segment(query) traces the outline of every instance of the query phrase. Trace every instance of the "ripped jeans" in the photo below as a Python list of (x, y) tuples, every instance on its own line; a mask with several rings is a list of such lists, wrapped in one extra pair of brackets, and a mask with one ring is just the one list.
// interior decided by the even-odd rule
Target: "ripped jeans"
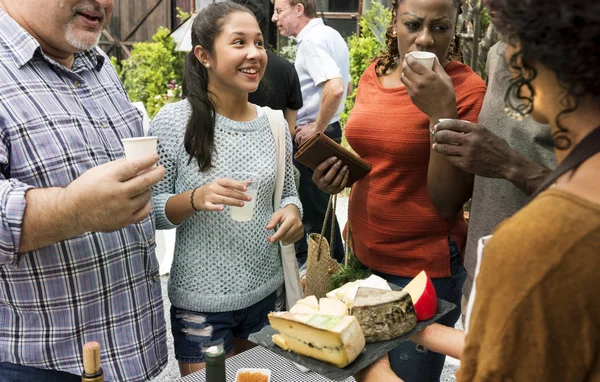
[(203, 313), (186, 310), (171, 306), (170, 314), (171, 320), (171, 329), (174, 339), (175, 357), (179, 362), (196, 363), (204, 362), (204, 352), (208, 347), (222, 344), (226, 353), (232, 353), (234, 346), (233, 337), (247, 339), (250, 334), (260, 331), (268, 322), (267, 315), (275, 309), (276, 293), (272, 294), (250, 307), (230, 312), (219, 312)]

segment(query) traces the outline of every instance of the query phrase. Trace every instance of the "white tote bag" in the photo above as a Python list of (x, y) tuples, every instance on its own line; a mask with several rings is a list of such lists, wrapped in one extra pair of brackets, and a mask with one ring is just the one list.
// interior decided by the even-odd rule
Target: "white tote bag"
[[(285, 177), (286, 159), (285, 151), (286, 131), (285, 119), (282, 111), (273, 110), (265, 106), (263, 109), (267, 115), (272, 132), (275, 139), (277, 154), (277, 167), (274, 197), (274, 211), (280, 208)], [(286, 306), (288, 311), (299, 299), (303, 298), (303, 291), (301, 283), (294, 244), (285, 244), (280, 241), (280, 250), (283, 267), (284, 275)]]

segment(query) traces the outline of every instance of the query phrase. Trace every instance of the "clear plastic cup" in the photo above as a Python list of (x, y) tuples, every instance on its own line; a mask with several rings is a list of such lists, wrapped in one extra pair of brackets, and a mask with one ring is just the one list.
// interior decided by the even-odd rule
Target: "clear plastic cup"
[(231, 174), (231, 179), (244, 182), (248, 182), (246, 194), (251, 197), (251, 201), (244, 201), (244, 206), (240, 207), (230, 206), (230, 215), (232, 219), (241, 222), (246, 222), (251, 220), (253, 216), (255, 204), (260, 184), (260, 179), (258, 175), (250, 172), (236, 172)]

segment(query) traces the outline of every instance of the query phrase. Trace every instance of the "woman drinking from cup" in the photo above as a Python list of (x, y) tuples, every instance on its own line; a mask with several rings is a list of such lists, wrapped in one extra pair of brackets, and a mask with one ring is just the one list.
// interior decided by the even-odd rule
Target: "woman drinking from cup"
[[(360, 262), (390, 282), (403, 287), (423, 269), (432, 278), (438, 297), (459, 304), (465, 273), (461, 260), (461, 251), (465, 244), (467, 229), (462, 207), (470, 196), (471, 188), (458, 189), (449, 199), (443, 190), (449, 184), (463, 184), (470, 176), (449, 163), (442, 155), (432, 151), (430, 128), (441, 118), (457, 118), (473, 122), (477, 120), (486, 88), (483, 80), (467, 66), (457, 61), (460, 55), (459, 40), (455, 33), (457, 18), (461, 10), (461, 0), (394, 0), (392, 6), (392, 21), (387, 31), (387, 52), (368, 67), (359, 82), (355, 105), (345, 130), (347, 140), (356, 153), (373, 165), (372, 171), (353, 185), (349, 205), (349, 223), (346, 229), (350, 231), (354, 253)], [(446, 357), (406, 342), (390, 353), (393, 370), (408, 381), (438, 381)], [(313, 179), (325, 192), (337, 193), (345, 188), (348, 174), (337, 161), (330, 160), (317, 167)], [(444, 325), (453, 326), (460, 316), (459, 308), (441, 320)], [(428, 191), (428, 178), (440, 183)]]
[[(509, 110), (513, 115), (530, 117), (549, 126), (554, 140), (558, 168), (551, 173), (528, 205), (497, 227), (491, 239), (480, 242), (483, 252), (468, 311), (468, 333), (433, 324), (412, 339), (423, 346), (458, 358), (462, 361), (457, 376), (457, 381), (598, 381), (600, 376), (600, 331), (600, 302), (597, 291), (600, 260), (600, 92), (600, 4), (583, 0), (552, 2), (541, 0), (487, 0), (494, 22), (509, 45), (505, 56), (514, 75), (507, 96)], [(357, 378), (360, 382), (393, 382), (399, 380), (392, 372), (385, 357)]]

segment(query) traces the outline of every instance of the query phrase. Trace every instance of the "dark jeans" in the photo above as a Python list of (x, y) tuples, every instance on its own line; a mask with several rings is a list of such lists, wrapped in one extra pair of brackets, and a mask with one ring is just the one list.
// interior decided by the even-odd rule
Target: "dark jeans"
[[(321, 233), (330, 195), (320, 190), (312, 180), (313, 170), (295, 161), (293, 162), (300, 173), (300, 181), (298, 194), (303, 206), (303, 226), (307, 237), (312, 233)], [(341, 233), (339, 225), (336, 218), (335, 223), (335, 241), (333, 251), (334, 258), (342, 263), (344, 256), (344, 252)], [(306, 238), (304, 238), (295, 243), (295, 247), (298, 261), (301, 265), (306, 262), (308, 253), (308, 246)], [(329, 125), (325, 131), (326, 135), (338, 143), (341, 143), (342, 133), (339, 121)], [(331, 232), (331, 224), (328, 225), (324, 236), (329, 240)], [(297, 151), (298, 147), (294, 141), (294, 154)]]
[[(408, 340), (389, 352), (389, 356), (392, 369), (404, 382), (439, 382), (446, 356), (430, 351)], [(460, 250), (453, 240), (449, 239), (451, 277), (432, 279), (438, 298), (457, 304), (456, 308), (437, 322), (446, 326), (453, 327), (461, 315), (461, 305), (462, 287), (466, 277), (466, 271), (462, 264)], [(401, 287), (406, 286), (413, 278), (402, 277), (373, 272), (388, 281)]]
[(234, 311), (224, 312), (201, 313), (178, 308), (172, 305), (170, 310), (171, 320), (171, 330), (174, 340), (175, 356), (178, 361), (192, 363), (204, 362), (204, 350), (210, 346), (222, 344), (226, 353), (231, 353), (234, 349), (234, 338), (247, 339), (250, 334), (260, 331), (268, 322), (267, 315), (274, 310), (277, 296), (275, 292), (258, 302), (246, 308)]
[(9, 363), (0, 363), (0, 381), (5, 382), (41, 381), (46, 382), (81, 382), (81, 376), (54, 370), (45, 370), (32, 367)]

